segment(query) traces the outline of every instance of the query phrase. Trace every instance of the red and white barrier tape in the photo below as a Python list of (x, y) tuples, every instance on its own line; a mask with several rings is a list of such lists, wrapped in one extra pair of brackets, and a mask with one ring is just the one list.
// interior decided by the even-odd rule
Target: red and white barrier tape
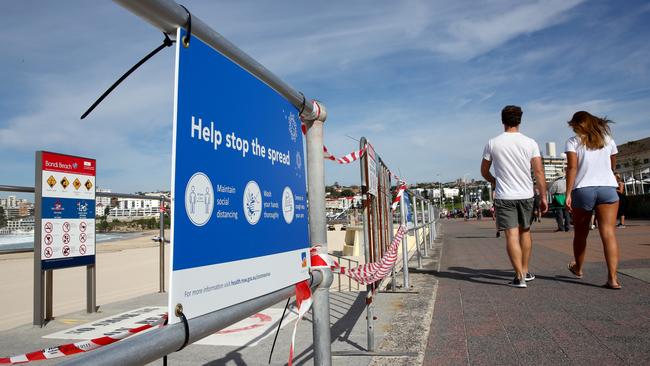
[(52, 359), (90, 351), (116, 342), (136, 334), (155, 327), (164, 325), (167, 315), (153, 323), (130, 329), (114, 335), (101, 337), (85, 341), (61, 345), (56, 347), (52, 347), (29, 353), (0, 359), (0, 364), (18, 364), (41, 360)]
[(382, 280), (390, 271), (396, 262), (399, 244), (406, 232), (405, 226), (400, 226), (397, 231), (392, 243), (379, 261), (362, 265), (357, 267), (348, 269), (340, 266), (336, 260), (332, 257), (325, 253), (321, 253), (321, 246), (316, 246), (311, 249), (311, 263), (312, 268), (318, 268), (329, 267), (333, 272), (344, 274), (362, 285), (369, 284)]
[(327, 148), (323, 145), (324, 154), (324, 158), (330, 160), (335, 161), (340, 164), (348, 164), (353, 162), (361, 158), (365, 154), (367, 147), (367, 145), (358, 151), (354, 151), (348, 154), (341, 158), (337, 158), (328, 152)]
[(289, 357), (288, 366), (292, 366), (294, 352), (295, 336), (298, 324), (302, 318), (308, 311), (312, 304), (311, 290), (308, 281), (303, 281), (295, 285), (296, 291), (296, 305), (298, 309), (298, 318), (296, 321), (292, 334)]
[(406, 184), (403, 182), (398, 186), (396, 196), (393, 200), (391, 207), (393, 211), (397, 208), (397, 206), (400, 202), (405, 190), (406, 190)]
[[(340, 164), (348, 164), (353, 162), (359, 159), (364, 155), (366, 150), (366, 145), (361, 149), (357, 151), (354, 151), (348, 154), (341, 158), (337, 158), (328, 151), (327, 147), (323, 144), (323, 152), (324, 158), (330, 160), (335, 161)], [(301, 126), (302, 135), (306, 135), (306, 125), (303, 123)]]

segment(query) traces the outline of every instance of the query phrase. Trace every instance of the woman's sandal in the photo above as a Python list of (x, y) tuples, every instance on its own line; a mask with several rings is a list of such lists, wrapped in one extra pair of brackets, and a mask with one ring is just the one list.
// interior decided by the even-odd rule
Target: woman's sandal
[(613, 285), (608, 282), (602, 286), (605, 288), (614, 290), (618, 290), (622, 289), (622, 286), (620, 284), (616, 285)]
[(577, 272), (575, 271), (575, 267), (576, 263), (574, 262), (570, 262), (567, 267), (570, 272), (578, 279), (581, 279), (583, 276)]

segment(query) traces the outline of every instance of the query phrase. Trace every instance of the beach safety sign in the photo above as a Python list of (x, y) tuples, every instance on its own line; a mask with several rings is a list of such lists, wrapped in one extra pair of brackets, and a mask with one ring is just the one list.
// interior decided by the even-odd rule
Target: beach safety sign
[[(268, 86), (197, 38), (192, 37), (188, 48), (178, 42), (176, 50), (176, 83), (172, 159), (172, 206), (170, 299), (170, 323), (178, 322), (174, 309), (177, 304), (182, 304), (185, 315), (191, 318), (257, 297), (294, 284), (308, 278), (309, 257), (307, 202), (303, 143), (298, 112), (295, 107)], [(185, 30), (179, 28), (178, 40), (185, 36)]]
[(35, 251), (40, 254), (42, 269), (52, 269), (86, 265), (95, 263), (95, 189), (96, 161), (92, 159), (49, 152), (37, 152), (37, 159), (39, 165), (41, 182), (37, 196), (38, 211), (40, 212), (40, 229), (35, 230)]

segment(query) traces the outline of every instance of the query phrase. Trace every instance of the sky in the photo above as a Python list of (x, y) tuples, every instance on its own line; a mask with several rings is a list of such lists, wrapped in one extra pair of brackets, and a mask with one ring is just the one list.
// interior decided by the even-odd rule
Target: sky
[[(327, 1), (183, 1), (190, 11), (308, 98), (320, 100), (326, 107), (325, 144), (336, 157), (358, 149), (358, 138), (365, 136), (391, 170), (410, 183), (478, 178), (482, 150), (489, 138), (501, 133), (500, 110), (509, 103), (523, 107), (521, 131), (538, 142), (544, 153), (546, 142), (553, 141), (561, 153), (566, 139), (572, 135), (566, 123), (574, 112), (584, 110), (613, 120), (612, 131), (618, 145), (650, 135), (650, 4), (644, 0), (609, 1), (556, 0), (527, 1), (519, 0)], [(85, 120), (78, 118), (103, 91), (136, 62), (162, 42), (161, 32), (112, 1), (24, 1), (4, 3), (0, 18), (0, 160), (0, 185), (34, 186), (34, 151), (43, 150), (97, 158), (97, 185), (121, 193), (170, 189), (175, 52), (167, 47), (127, 79)], [(358, 164), (339, 165), (325, 160), (326, 184), (360, 184)]]

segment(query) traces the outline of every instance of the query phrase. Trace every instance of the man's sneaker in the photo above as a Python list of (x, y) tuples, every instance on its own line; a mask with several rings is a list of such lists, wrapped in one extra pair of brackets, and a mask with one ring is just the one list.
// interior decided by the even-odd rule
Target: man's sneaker
[(534, 275), (530, 273), (526, 273), (525, 276), (525, 280), (526, 282), (534, 280), (536, 278), (535, 275)]
[(510, 282), (509, 283), (510, 286), (515, 287), (522, 288), (526, 288), (527, 286), (525, 280), (523, 279), (518, 278), (515, 276), (513, 280)]

